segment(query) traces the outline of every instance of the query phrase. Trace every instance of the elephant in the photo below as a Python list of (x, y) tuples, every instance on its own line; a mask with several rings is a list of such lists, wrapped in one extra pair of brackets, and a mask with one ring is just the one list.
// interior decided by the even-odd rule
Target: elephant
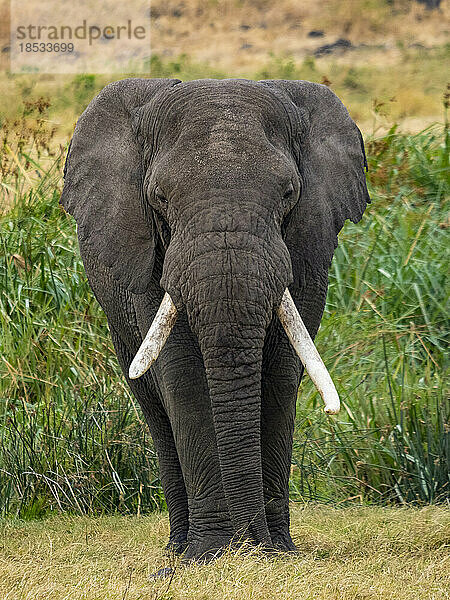
[[(208, 560), (244, 543), (272, 552), (296, 552), (290, 533), (289, 484), (297, 394), (306, 359), (299, 349), (303, 339), (315, 354), (309, 370), (325, 370), (312, 341), (319, 327), (327, 295), (328, 271), (344, 220), (360, 221), (369, 199), (366, 183), (367, 162), (361, 133), (336, 95), (326, 86), (305, 81), (278, 80), (208, 79), (183, 82), (177, 79), (130, 78), (110, 83), (92, 100), (76, 124), (64, 168), (63, 208), (76, 219), (80, 252), (91, 289), (105, 313), (118, 361), (130, 388), (142, 408), (158, 458), (162, 486), (168, 509), (170, 530), (167, 551), (183, 555), (183, 561)], [(329, 412), (337, 412), (337, 395), (326, 371), (332, 389), (322, 392)], [(304, 330), (293, 332), (290, 318)]]

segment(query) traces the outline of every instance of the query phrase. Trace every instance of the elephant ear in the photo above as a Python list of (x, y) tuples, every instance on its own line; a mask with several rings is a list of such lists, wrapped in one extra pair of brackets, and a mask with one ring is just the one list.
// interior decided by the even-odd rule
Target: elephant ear
[(64, 187), (60, 202), (63, 206), (76, 220), (81, 251), (110, 268), (113, 277), (124, 287), (133, 293), (142, 293), (146, 290), (151, 278), (154, 261), (155, 235), (152, 216), (145, 213), (142, 184), (144, 174), (142, 149), (132, 129), (132, 119), (135, 109), (147, 103), (158, 93), (177, 84), (180, 80), (168, 79), (125, 79), (108, 85), (93, 99), (79, 119), (70, 145), (64, 171)]
[(365, 171), (367, 165), (361, 133), (336, 95), (326, 86), (305, 81), (269, 80), (260, 83), (284, 92), (295, 106), (294, 138), (293, 142), (298, 168), (302, 181), (302, 191), (299, 201), (291, 212), (286, 223), (285, 239), (292, 256), (294, 270), (300, 278), (306, 267), (305, 262), (315, 270), (319, 267), (329, 268), (337, 242), (337, 236), (347, 218), (358, 223), (370, 199), (366, 188)]

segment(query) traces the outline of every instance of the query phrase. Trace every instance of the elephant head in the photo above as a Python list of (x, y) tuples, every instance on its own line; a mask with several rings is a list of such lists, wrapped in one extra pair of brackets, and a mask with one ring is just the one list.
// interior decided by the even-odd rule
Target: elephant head
[[(156, 358), (179, 312), (186, 311), (190, 328), (198, 339), (207, 378), (224, 491), (235, 530), (246, 527), (257, 541), (267, 541), (263, 502), (260, 445), (261, 375), (264, 342), (274, 311), (278, 313), (290, 339), (319, 388), (331, 413), (338, 409), (338, 398), (311, 340), (318, 327), (317, 318), (304, 324), (286, 288), (302, 289), (307, 269), (326, 271), (330, 264), (339, 232), (347, 218), (357, 223), (369, 201), (364, 176), (365, 158), (361, 134), (338, 98), (325, 86), (302, 81), (203, 80), (192, 82), (132, 79), (110, 84), (92, 101), (77, 124), (66, 165), (62, 204), (77, 220), (79, 238), (83, 248), (110, 269), (118, 285), (135, 294), (145, 294), (149, 288), (158, 244), (164, 251), (160, 285), (166, 295), (152, 327), (130, 369), (130, 377), (139, 377)], [(248, 522), (248, 503), (254, 507), (252, 522)], [(245, 494), (240, 482), (245, 477)]]

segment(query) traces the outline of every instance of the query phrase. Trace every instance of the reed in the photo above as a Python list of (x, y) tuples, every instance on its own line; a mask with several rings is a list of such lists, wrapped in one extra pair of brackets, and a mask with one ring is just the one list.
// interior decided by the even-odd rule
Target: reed
[[(400, 133), (394, 125), (385, 135), (368, 139), (369, 180), (373, 202), (359, 225), (346, 224), (330, 273), (330, 291), (317, 345), (335, 380), (344, 405), (338, 418), (328, 418), (319, 411), (320, 399), (306, 375), (299, 396), (291, 488), (293, 499), (324, 502), (437, 503), (448, 498), (449, 414), (444, 381), (444, 355), (448, 318), (446, 282), (448, 259), (448, 126), (437, 124), (413, 136)], [(47, 117), (49, 106), (44, 100), (24, 106), (20, 119), (4, 123), (1, 153), (3, 215), (0, 220), (0, 503), (2, 514), (29, 518), (62, 511), (77, 513), (142, 513), (164, 508), (155, 455), (142, 415), (128, 391), (116, 361), (103, 314), (90, 292), (77, 248), (74, 223), (58, 205), (65, 147), (56, 145)]]

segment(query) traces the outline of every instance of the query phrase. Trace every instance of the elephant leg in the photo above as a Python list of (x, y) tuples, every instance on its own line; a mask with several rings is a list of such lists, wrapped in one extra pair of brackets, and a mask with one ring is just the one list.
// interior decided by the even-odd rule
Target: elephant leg
[(109, 270), (101, 264), (80, 244), (80, 248), (85, 268), (92, 290), (107, 316), (109, 328), (119, 363), (129, 386), (141, 407), (150, 431), (158, 457), (161, 481), (169, 513), (170, 535), (167, 549), (179, 553), (183, 552), (187, 540), (189, 524), (187, 494), (169, 417), (164, 407), (160, 391), (155, 383), (155, 376), (153, 368), (139, 379), (130, 380), (128, 376), (129, 367), (151, 322), (155, 315), (161, 299), (150, 294), (133, 295), (117, 285)]
[[(153, 381), (151, 372), (146, 375), (137, 380), (131, 380), (127, 377), (127, 381), (142, 409), (154, 442), (160, 468), (161, 481), (169, 513), (170, 535), (166, 550), (180, 555), (185, 550), (188, 534), (189, 521), (188, 516), (188, 506), (186, 490), (170, 422)], [(129, 350), (115, 329), (110, 324), (110, 330), (113, 342), (119, 362), (124, 374), (128, 373), (129, 366), (134, 356)]]
[(262, 414), (261, 418), (262, 444), (262, 460), (266, 517), (273, 545), (282, 551), (296, 551), (289, 532), (289, 482), (297, 392), (302, 369), (286, 337), (282, 334), (280, 323), (276, 320), (272, 323), (268, 333), (266, 346), (262, 380)]

